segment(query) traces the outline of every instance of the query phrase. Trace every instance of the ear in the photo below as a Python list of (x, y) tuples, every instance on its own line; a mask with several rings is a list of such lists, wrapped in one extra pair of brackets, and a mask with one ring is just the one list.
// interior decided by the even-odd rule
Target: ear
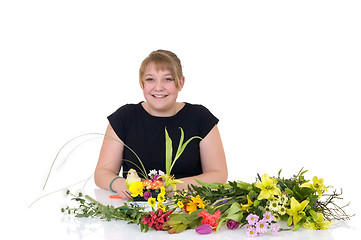
[(181, 91), (184, 85), (185, 81), (185, 77), (183, 75), (180, 80), (179, 92), (180, 91)]
[(143, 91), (144, 88), (144, 83), (141, 81), (139, 81), (140, 86)]

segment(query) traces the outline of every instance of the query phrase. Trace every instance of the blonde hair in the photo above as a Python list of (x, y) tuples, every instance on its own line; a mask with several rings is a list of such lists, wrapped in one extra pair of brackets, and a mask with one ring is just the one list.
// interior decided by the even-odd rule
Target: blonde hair
[(143, 60), (139, 70), (139, 80), (143, 87), (144, 85), (143, 77), (146, 69), (151, 63), (155, 64), (156, 70), (162, 70), (166, 69), (170, 71), (174, 78), (175, 84), (178, 89), (182, 88), (181, 87), (181, 79), (183, 76), (182, 68), (180, 59), (177, 56), (177, 55), (170, 51), (164, 50), (156, 50), (149, 54), (149, 56)]

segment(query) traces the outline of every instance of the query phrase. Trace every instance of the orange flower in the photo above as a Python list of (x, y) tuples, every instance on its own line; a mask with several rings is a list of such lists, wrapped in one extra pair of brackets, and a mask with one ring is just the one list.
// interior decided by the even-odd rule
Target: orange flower
[(144, 186), (147, 190), (152, 189), (158, 189), (162, 187), (163, 186), (163, 182), (160, 180), (154, 180), (156, 181), (150, 180), (144, 180), (143, 183)]

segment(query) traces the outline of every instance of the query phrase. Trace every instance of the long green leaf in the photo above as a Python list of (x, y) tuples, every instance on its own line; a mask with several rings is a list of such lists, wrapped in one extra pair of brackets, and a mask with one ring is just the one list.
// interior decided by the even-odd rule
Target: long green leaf
[(171, 138), (170, 138), (166, 128), (165, 129), (165, 136), (166, 154), (166, 174), (170, 176), (171, 171), (172, 159), (172, 142)]
[(175, 158), (176, 160), (177, 156), (178, 156), (181, 154), (179, 153), (183, 143), (184, 139), (184, 132), (182, 128), (180, 126), (181, 135), (177, 150)]
[(191, 138), (187, 141), (181, 146), (179, 146), (175, 157), (170, 168), (170, 172), (171, 171), (174, 165), (183, 152), (190, 141), (192, 141), (192, 140), (197, 138), (202, 140), (202, 138), (197, 136), (195, 136)]

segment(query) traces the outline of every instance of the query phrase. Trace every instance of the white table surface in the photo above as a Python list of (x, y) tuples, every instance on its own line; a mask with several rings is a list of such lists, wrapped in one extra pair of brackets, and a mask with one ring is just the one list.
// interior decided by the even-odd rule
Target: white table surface
[[(30, 239), (103, 239), (111, 240), (120, 239), (138, 239), (142, 240), (151, 239), (183, 239), (187, 238), (196, 239), (246, 239), (246, 232), (245, 228), (234, 230), (228, 230), (224, 225), (219, 232), (206, 235), (199, 235), (193, 230), (187, 230), (179, 234), (175, 234), (171, 235), (163, 231), (150, 230), (146, 233), (140, 232), (139, 226), (132, 224), (128, 224), (124, 221), (114, 221), (106, 222), (95, 219), (85, 218), (87, 219), (77, 218), (72, 215), (67, 215), (61, 212), (60, 209), (71, 202), (69, 198), (65, 196), (64, 191), (50, 195), (38, 201), (30, 208), (26, 208), (21, 215), (16, 217), (16, 221), (13, 220), (5, 229), (12, 232), (15, 238), (20, 240), (20, 236)], [(349, 221), (345, 222), (336, 222), (331, 226), (329, 230), (318, 231), (302, 229), (296, 232), (291, 231), (281, 232), (276, 236), (268, 233), (256, 239), (321, 239), (329, 240), (344, 239), (353, 239), (360, 234), (358, 223), (360, 223), (359, 216), (356, 216)], [(123, 205), (123, 200), (108, 198), (112, 193), (109, 191), (98, 189), (91, 185), (85, 192), (104, 204), (111, 204), (115, 206)]]

